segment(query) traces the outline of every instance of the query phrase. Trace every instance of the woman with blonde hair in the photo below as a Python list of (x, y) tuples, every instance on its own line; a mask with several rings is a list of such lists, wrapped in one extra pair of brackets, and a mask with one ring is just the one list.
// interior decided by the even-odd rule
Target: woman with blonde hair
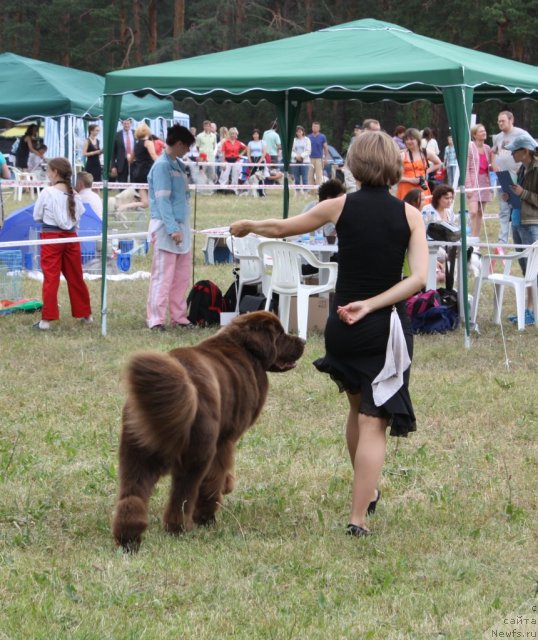
[[(347, 162), (354, 177), (361, 185), (360, 191), (325, 200), (303, 214), (286, 219), (242, 220), (232, 223), (230, 230), (233, 236), (242, 237), (250, 233), (277, 238), (298, 235), (318, 229), (328, 223), (334, 223), (339, 240), (338, 275), (335, 294), (325, 330), (325, 356), (314, 363), (319, 371), (329, 374), (341, 390), (346, 392), (349, 408), (346, 426), (347, 445), (353, 468), (352, 504), (347, 534), (358, 537), (368, 535), (367, 516), (375, 511), (380, 495), (377, 487), (385, 457), (387, 425), (391, 427), (391, 435), (404, 437), (416, 429), (415, 418), (408, 387), (413, 345), (413, 336), (404, 301), (425, 286), (428, 263), (428, 250), (422, 217), (417, 209), (390, 195), (389, 188), (400, 180), (402, 163), (399, 151), (393, 140), (385, 132), (367, 131), (356, 138), (348, 153)], [(392, 384), (384, 378), (387, 350), (397, 346), (397, 371)], [(406, 252), (409, 260), (409, 277), (402, 279), (402, 269)]]
[(228, 130), (228, 137), (221, 143), (221, 150), (224, 157), (225, 165), (218, 182), (222, 185), (227, 185), (230, 177), (232, 185), (238, 185), (242, 167), (241, 162), (241, 156), (245, 155), (247, 151), (247, 146), (237, 138), (239, 133), (237, 128), (233, 127)]
[[(135, 138), (134, 157), (134, 161), (131, 167), (131, 181), (135, 183), (140, 183), (147, 184), (147, 178), (150, 170), (154, 162), (158, 157), (152, 137), (151, 131), (147, 124), (141, 122), (137, 127), (134, 134)], [(149, 204), (147, 189), (140, 189), (139, 192), (142, 207), (147, 208)]]
[[(32, 326), (40, 330), (49, 330), (51, 321), (59, 320), (59, 310), (57, 297), (61, 273), (66, 278), (72, 315), (86, 323), (92, 323), (89, 291), (83, 279), (79, 241), (59, 244), (44, 244), (41, 248), (41, 266), (43, 274), (43, 295), (42, 320)], [(64, 158), (59, 157), (49, 160), (47, 174), (51, 185), (44, 188), (39, 195), (33, 213), (34, 220), (43, 224), (40, 238), (44, 240), (51, 239), (76, 237), (79, 221), (85, 209), (80, 197), (74, 190), (71, 183), (72, 177), (72, 169), (70, 163)]]
[(491, 148), (485, 142), (487, 135), (486, 128), (481, 124), (471, 127), (471, 141), (469, 145), (465, 186), (469, 190), (466, 195), (469, 212), (470, 236), (479, 237), (482, 223), (485, 205), (492, 200), (490, 176), (491, 156)]

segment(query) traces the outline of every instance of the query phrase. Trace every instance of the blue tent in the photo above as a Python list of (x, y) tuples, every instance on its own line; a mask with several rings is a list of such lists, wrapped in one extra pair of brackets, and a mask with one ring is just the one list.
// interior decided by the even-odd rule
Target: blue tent
[[(4, 221), (4, 225), (0, 230), (0, 243), (9, 241), (26, 240), (38, 238), (41, 228), (41, 224), (34, 221), (33, 217), (34, 203), (15, 212)], [(91, 236), (100, 235), (102, 231), (102, 221), (88, 204), (84, 204), (85, 210), (81, 218), (78, 232), (78, 236)], [(25, 246), (17, 247), (9, 247), (9, 251), (20, 250), (23, 255), (22, 265), (30, 269), (35, 262), (32, 257), (39, 253), (39, 246)], [(83, 257), (83, 262), (96, 258), (96, 241), (81, 242), (81, 250)]]

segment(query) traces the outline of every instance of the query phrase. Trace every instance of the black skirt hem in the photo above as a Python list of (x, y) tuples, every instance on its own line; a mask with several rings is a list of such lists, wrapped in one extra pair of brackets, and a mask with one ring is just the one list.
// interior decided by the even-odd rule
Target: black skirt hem
[(378, 408), (373, 401), (373, 393), (371, 389), (371, 380), (361, 373), (357, 374), (362, 380), (358, 382), (350, 379), (349, 372), (345, 372), (340, 369), (327, 356), (312, 362), (319, 372), (328, 374), (338, 387), (340, 393), (346, 392), (352, 395), (361, 395), (361, 402), (359, 408), (360, 413), (373, 417), (386, 418), (390, 429), (389, 434), (394, 437), (407, 437), (409, 433), (416, 431), (416, 422), (406, 381), (402, 386), (390, 399)]

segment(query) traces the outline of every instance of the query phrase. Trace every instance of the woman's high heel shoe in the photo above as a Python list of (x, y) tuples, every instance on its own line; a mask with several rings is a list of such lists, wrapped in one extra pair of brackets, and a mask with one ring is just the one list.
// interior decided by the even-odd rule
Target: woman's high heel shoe
[(381, 493), (379, 489), (377, 489), (377, 495), (376, 499), (371, 502), (370, 503), (367, 509), (367, 513), (368, 515), (372, 515), (375, 513), (377, 505), (381, 497)]
[(355, 537), (365, 537), (371, 535), (370, 531), (358, 525), (348, 524), (346, 531), (347, 535)]

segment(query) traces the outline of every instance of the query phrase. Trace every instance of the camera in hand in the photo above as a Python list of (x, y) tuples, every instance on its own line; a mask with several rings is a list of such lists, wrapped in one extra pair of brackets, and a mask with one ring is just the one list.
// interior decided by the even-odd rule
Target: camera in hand
[(426, 190), (429, 188), (426, 180), (423, 176), (419, 176), (418, 178), (419, 182), (418, 183), (421, 189)]

